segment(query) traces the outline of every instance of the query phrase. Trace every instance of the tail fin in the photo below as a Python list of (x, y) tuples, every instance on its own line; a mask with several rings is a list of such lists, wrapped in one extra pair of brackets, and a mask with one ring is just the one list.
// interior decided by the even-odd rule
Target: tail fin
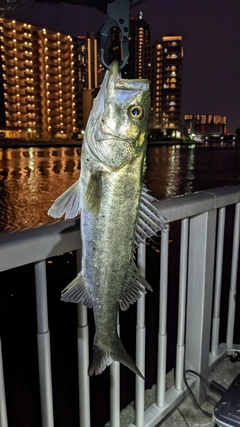
[(143, 379), (145, 379), (133, 361), (124, 348), (118, 335), (111, 348), (107, 349), (106, 348), (102, 349), (99, 345), (94, 344), (92, 361), (89, 367), (88, 371), (89, 377), (95, 373), (97, 375), (101, 374), (113, 361), (117, 361), (121, 363), (126, 366)]

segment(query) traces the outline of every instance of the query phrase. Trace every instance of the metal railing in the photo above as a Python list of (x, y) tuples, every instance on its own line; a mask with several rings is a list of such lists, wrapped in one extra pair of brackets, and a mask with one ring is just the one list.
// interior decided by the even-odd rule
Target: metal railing
[[(167, 328), (168, 266), (169, 232), (162, 233), (160, 256), (160, 281), (158, 351), (158, 369), (156, 381), (156, 401), (144, 411), (145, 385), (141, 378), (136, 377), (135, 420), (131, 427), (147, 427), (154, 426), (166, 416), (185, 396), (185, 391), (183, 377), (185, 369), (192, 369), (206, 377), (213, 368), (227, 355), (240, 348), (233, 343), (235, 320), (238, 262), (239, 258), (240, 218), (240, 187), (232, 186), (186, 195), (156, 203), (159, 210), (168, 218), (170, 223), (180, 220), (181, 224), (179, 277), (178, 322), (175, 374), (175, 384), (166, 392)], [(71, 220), (28, 230), (0, 234), (0, 272), (30, 263), (35, 263), (35, 276), (37, 309), (39, 369), (42, 423), (43, 427), (52, 427), (54, 423), (51, 372), (46, 273), (45, 263), (47, 258), (77, 249), (77, 262), (79, 268), (81, 259), (81, 246), (79, 230), (79, 220)], [(87, 374), (88, 360), (88, 324), (87, 309), (78, 304), (78, 362), (80, 427), (87, 427), (91, 424), (89, 379)], [(226, 317), (227, 326), (226, 343), (219, 343), (220, 312), (226, 207), (235, 204), (234, 217), (230, 287), (229, 292), (229, 308)], [(110, 368), (110, 427), (120, 427), (120, 370), (118, 362), (114, 362)], [(145, 294), (137, 301), (136, 363), (141, 372), (145, 374)], [(4, 384), (4, 368), (0, 341), (0, 427), (8, 427)], [(192, 378), (190, 383), (200, 404), (205, 400), (205, 392), (197, 378)], [(146, 264), (146, 248), (142, 244), (138, 251), (138, 265), (141, 272), (145, 276)]]

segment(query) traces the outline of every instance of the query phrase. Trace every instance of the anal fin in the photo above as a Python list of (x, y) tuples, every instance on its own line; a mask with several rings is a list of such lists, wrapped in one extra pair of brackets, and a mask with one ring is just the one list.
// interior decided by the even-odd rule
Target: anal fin
[(133, 304), (141, 297), (142, 293), (146, 293), (146, 289), (152, 291), (151, 287), (148, 283), (140, 274), (138, 269), (134, 263), (133, 263), (130, 269), (129, 270), (127, 279), (125, 285), (122, 290), (118, 301), (121, 309), (123, 311), (127, 310), (130, 306), (132, 304)]
[(92, 299), (87, 288), (86, 288), (83, 277), (81, 273), (79, 273), (73, 281), (62, 291), (61, 296), (61, 300), (65, 302), (81, 303), (89, 308), (92, 308)]

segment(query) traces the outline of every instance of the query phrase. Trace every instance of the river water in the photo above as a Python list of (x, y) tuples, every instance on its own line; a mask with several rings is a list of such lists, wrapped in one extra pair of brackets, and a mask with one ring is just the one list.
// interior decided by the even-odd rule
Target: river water
[[(59, 195), (79, 178), (81, 147), (68, 147), (42, 148), (32, 147), (30, 148), (0, 148), (0, 231), (21, 229), (38, 225), (53, 221), (47, 214), (47, 210), (55, 199)], [(234, 146), (230, 143), (223, 145), (217, 145), (199, 146), (195, 145), (183, 146), (148, 146), (147, 161), (146, 184), (156, 198), (160, 200), (177, 196), (183, 194), (227, 185), (240, 184), (240, 146)]]

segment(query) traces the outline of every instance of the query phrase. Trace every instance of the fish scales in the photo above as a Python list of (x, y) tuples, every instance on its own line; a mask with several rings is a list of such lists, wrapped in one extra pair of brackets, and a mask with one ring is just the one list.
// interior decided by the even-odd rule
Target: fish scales
[(160, 230), (166, 230), (166, 219), (157, 210), (152, 203), (153, 199), (143, 185), (144, 164), (146, 149), (146, 136), (149, 105), (149, 82), (145, 80), (123, 80), (118, 72), (118, 63), (114, 61), (109, 72), (107, 71), (100, 91), (94, 102), (85, 131), (81, 157), (81, 171), (79, 181), (59, 197), (48, 211), (49, 215), (59, 218), (65, 214), (65, 218), (73, 218), (81, 212), (82, 261), (82, 270), (62, 293), (62, 300), (72, 302), (80, 302), (94, 310), (95, 332), (92, 362), (89, 368), (89, 375), (100, 373), (115, 360), (121, 362), (142, 377), (141, 373), (125, 350), (117, 333), (117, 318), (119, 307), (124, 311), (139, 298), (146, 289), (152, 290), (150, 286), (140, 274), (134, 262), (134, 253), (136, 248), (146, 237), (150, 237)]

